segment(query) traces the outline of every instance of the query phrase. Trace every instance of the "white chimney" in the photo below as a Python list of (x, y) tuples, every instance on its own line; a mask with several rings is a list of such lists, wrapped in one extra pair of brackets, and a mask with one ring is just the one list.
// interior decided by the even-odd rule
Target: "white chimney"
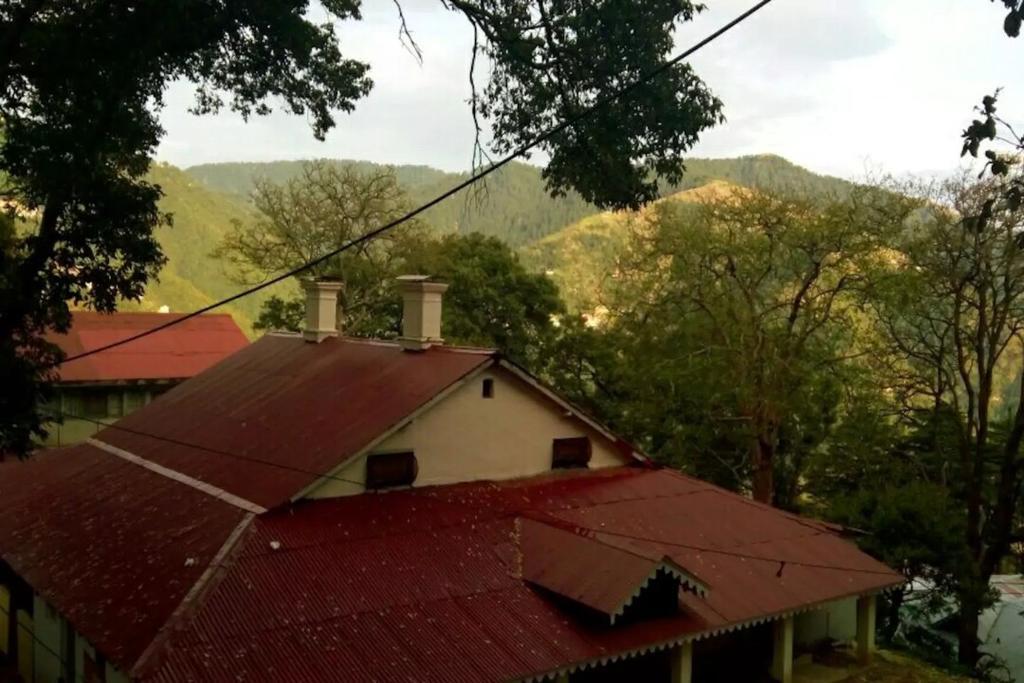
[(402, 334), (397, 341), (407, 350), (424, 350), (435, 344), (443, 343), (441, 335), (442, 297), (449, 285), (431, 281), (427, 275), (407, 275), (397, 278), (403, 299)]
[(306, 294), (305, 309), (305, 323), (303, 331), (303, 338), (308, 342), (318, 343), (329, 337), (338, 336), (338, 294), (343, 284), (337, 280), (306, 278), (302, 280), (302, 287)]

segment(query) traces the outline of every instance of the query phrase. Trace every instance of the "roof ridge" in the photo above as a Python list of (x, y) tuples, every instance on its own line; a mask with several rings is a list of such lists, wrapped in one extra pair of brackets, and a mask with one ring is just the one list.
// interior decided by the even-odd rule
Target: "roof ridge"
[(254, 514), (263, 514), (267, 509), (221, 488), (168, 467), (151, 462), (131, 452), (95, 438), (91, 437), (84, 442), (98, 449), (160, 475), (205, 493), (225, 503)]
[(228, 556), (237, 551), (243, 546), (240, 542), (244, 534), (251, 526), (257, 515), (251, 512), (244, 515), (222, 544), (205, 569), (154, 636), (147, 647), (132, 665), (130, 673), (133, 676), (143, 676), (152, 665), (152, 660), (162, 652), (176, 625), (188, 616), (189, 611), (202, 609), (201, 599), (215, 588), (214, 581), (219, 574), (223, 576), (227, 569), (226, 563)]

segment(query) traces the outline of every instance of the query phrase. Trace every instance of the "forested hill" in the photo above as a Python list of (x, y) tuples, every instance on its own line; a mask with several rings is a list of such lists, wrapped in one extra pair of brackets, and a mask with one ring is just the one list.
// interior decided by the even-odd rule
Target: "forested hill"
[[(458, 196), (431, 210), (426, 219), (440, 231), (482, 232), (500, 237), (521, 251), (526, 263), (537, 270), (550, 270), (573, 304), (582, 304), (596, 273), (601, 272), (624, 234), (620, 215), (602, 213), (576, 196), (549, 198), (538, 168), (523, 164), (513, 164), (494, 175), (475, 205)], [(168, 259), (158, 281), (150, 284), (142, 302), (124, 304), (126, 309), (159, 310), (163, 305), (175, 312), (190, 311), (242, 289), (212, 253), (234, 221), (249, 221), (253, 214), (248, 198), (256, 176), (282, 182), (300, 172), (302, 161), (291, 162), (210, 164), (183, 170), (164, 164), (154, 164), (149, 178), (165, 191), (160, 208), (173, 214), (175, 225), (158, 229), (158, 237)], [(843, 180), (817, 175), (772, 155), (733, 159), (691, 160), (683, 188), (703, 187), (720, 179), (752, 187), (799, 189), (813, 193), (846, 192), (850, 185)], [(466, 177), (423, 166), (395, 166), (396, 174), (416, 203), (432, 198)], [(262, 292), (225, 308), (247, 329), (270, 292)], [(377, 166), (368, 162), (344, 162), (369, 170)], [(284, 285), (274, 290), (293, 292), (294, 285)]]
[[(234, 221), (244, 221), (252, 219), (253, 211), (243, 199), (212, 190), (178, 168), (164, 164), (154, 164), (147, 179), (161, 186), (165, 196), (160, 201), (160, 209), (173, 215), (173, 225), (160, 227), (156, 233), (168, 261), (161, 271), (158, 281), (151, 281), (141, 302), (122, 302), (121, 309), (157, 311), (165, 305), (171, 312), (185, 312), (194, 310), (237, 292), (242, 286), (232, 280), (224, 266), (211, 255)], [(254, 296), (245, 298), (223, 308), (223, 312), (231, 313), (244, 329), (248, 329), (269, 292), (262, 292)], [(273, 292), (292, 291), (289, 286), (278, 286)]]
[[(554, 199), (547, 194), (539, 167), (519, 163), (514, 163), (488, 177), (484, 188), (479, 192), (455, 196), (428, 211), (424, 219), (440, 232), (478, 232), (499, 237), (514, 247), (520, 247), (540, 239), (599, 210), (573, 193)], [(702, 186), (716, 179), (754, 188), (804, 192), (815, 194), (848, 192), (851, 184), (841, 179), (816, 174), (775, 155), (759, 155), (727, 159), (689, 159), (683, 182), (676, 186), (665, 186), (663, 194), (667, 195)], [(199, 165), (185, 171), (211, 189), (241, 198), (248, 198), (257, 177), (281, 182), (298, 175), (303, 161), (277, 161), (256, 163), (233, 162)], [(399, 181), (416, 204), (429, 200), (465, 179), (467, 174), (450, 173), (419, 165), (393, 166)], [(339, 164), (350, 164), (362, 169), (371, 170), (383, 166), (363, 161), (335, 160)]]

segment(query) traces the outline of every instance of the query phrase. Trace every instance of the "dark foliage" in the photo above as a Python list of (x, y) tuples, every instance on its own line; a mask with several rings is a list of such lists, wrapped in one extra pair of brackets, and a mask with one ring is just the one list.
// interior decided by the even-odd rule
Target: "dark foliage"
[[(491, 78), (482, 93), (474, 93), (474, 109), (493, 122), (496, 151), (505, 154), (534, 138), (559, 121), (577, 118), (587, 106), (657, 69), (672, 48), (672, 28), (690, 19), (704, 6), (687, 0), (651, 0), (641, 3), (628, 0), (444, 0), (467, 17), (483, 43), (479, 48), (493, 63)], [(722, 121), (722, 106), (688, 65), (682, 63), (622, 98), (605, 105), (581, 123), (559, 133), (541, 145), (551, 158), (543, 173), (551, 191), (559, 195), (573, 188), (586, 200), (602, 207), (634, 207), (657, 196), (657, 176), (678, 183), (684, 169), (682, 155), (695, 144), (700, 132)]]
[[(157, 209), (161, 189), (144, 178), (162, 131), (157, 118), (165, 85), (175, 78), (197, 82), (196, 112), (213, 112), (225, 104), (244, 115), (268, 112), (267, 98), (278, 98), (291, 112), (308, 114), (316, 135), (321, 136), (333, 125), (332, 110), (347, 110), (370, 89), (365, 65), (342, 58), (332, 29), (305, 20), (306, 0), (213, 3), (191, 0), (180, 2), (82, 2), (63, 0), (28, 0), (0, 6), (0, 111), (5, 127), (0, 159), (2, 194), (14, 214), (28, 221), (24, 231), (9, 241), (0, 265), (0, 339), (4, 340), (3, 370), (5, 407), (0, 418), (0, 449), (24, 453), (42, 427), (34, 409), (57, 354), (39, 340), (45, 329), (65, 329), (70, 321), (69, 304), (113, 311), (118, 300), (138, 298), (164, 260), (153, 230), (171, 219)], [(338, 18), (357, 17), (358, 4), (347, 0), (327, 0), (324, 7)]]

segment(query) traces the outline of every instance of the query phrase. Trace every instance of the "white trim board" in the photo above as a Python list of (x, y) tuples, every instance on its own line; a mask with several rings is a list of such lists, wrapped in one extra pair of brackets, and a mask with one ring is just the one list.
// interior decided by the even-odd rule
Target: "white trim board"
[(172, 469), (149, 461), (128, 451), (94, 438), (87, 438), (86, 443), (115, 456), (155, 473), (205, 493), (228, 504), (254, 514), (261, 514), (267, 512), (265, 508), (213, 485)]

